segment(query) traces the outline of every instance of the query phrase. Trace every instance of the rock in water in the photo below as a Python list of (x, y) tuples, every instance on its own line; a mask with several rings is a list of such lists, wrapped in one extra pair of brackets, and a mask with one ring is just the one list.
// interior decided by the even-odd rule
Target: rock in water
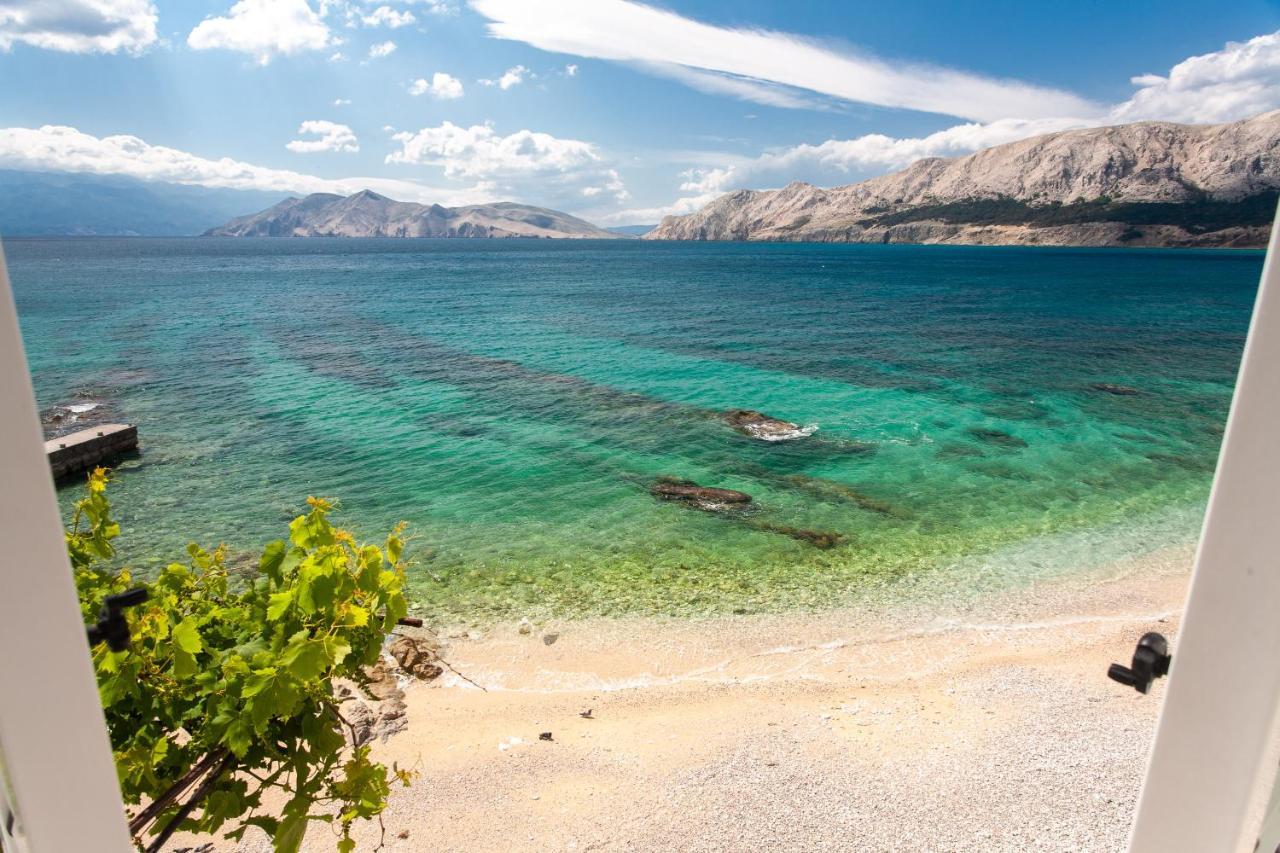
[(1108, 383), (1094, 383), (1091, 387), (1095, 390), (1119, 396), (1134, 396), (1141, 393), (1138, 389), (1123, 385)]
[(818, 429), (817, 425), (801, 426), (795, 423), (775, 418), (753, 410), (732, 410), (725, 415), (726, 422), (737, 431), (747, 436), (771, 442), (797, 439), (809, 436)]
[(651, 486), (650, 493), (658, 499), (679, 502), (705, 511), (720, 512), (746, 508), (752, 501), (751, 496), (745, 493), (727, 489), (704, 487), (692, 481), (669, 478), (661, 478)]
[(844, 535), (835, 532), (815, 530), (765, 522), (750, 523), (752, 528), (765, 532), (783, 535), (824, 550), (834, 548), (844, 543)]
[(974, 427), (969, 429), (969, 433), (975, 437), (989, 444), (1013, 448), (1024, 448), (1028, 446), (1026, 441), (1016, 436), (991, 428)]

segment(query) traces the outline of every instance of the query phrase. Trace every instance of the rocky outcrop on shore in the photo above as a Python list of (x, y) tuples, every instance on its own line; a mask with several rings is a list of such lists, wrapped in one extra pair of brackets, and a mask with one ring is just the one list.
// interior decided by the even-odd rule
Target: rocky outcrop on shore
[(691, 215), (666, 217), (645, 239), (1129, 246), (1264, 246), (1280, 189), (1280, 110), (1230, 124), (1206, 126), (1153, 122), (1066, 131), (997, 146), (961, 158), (923, 158), (900, 172), (828, 190), (798, 181), (775, 191), (738, 190), (722, 196)]
[(405, 696), (402, 685), (410, 680), (433, 681), (444, 672), (439, 655), (440, 645), (431, 637), (421, 633), (400, 633), (389, 643), (382, 657), (373, 665), (365, 668), (361, 683), (341, 679), (335, 686), (335, 697), (339, 702), (339, 710), (353, 746), (360, 746), (375, 740), (384, 741), (407, 728)]

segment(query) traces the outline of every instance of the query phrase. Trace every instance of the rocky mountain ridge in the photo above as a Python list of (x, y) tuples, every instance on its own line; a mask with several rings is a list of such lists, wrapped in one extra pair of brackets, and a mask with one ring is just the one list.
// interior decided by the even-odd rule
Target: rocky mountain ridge
[(548, 209), (507, 202), (450, 208), (435, 204), (431, 205), (396, 201), (368, 190), (348, 196), (323, 193), (288, 199), (261, 212), (235, 218), (223, 225), (205, 232), (207, 236), (256, 237), (424, 237), (479, 238), (530, 237), (617, 239), (616, 235), (571, 215)]
[(927, 158), (895, 173), (828, 190), (798, 181), (776, 190), (741, 190), (723, 195), (692, 215), (665, 218), (645, 239), (1087, 245), (1264, 246), (1280, 189), (1280, 110), (1237, 122), (1208, 126), (1151, 122), (1059, 132), (997, 146), (961, 158)]

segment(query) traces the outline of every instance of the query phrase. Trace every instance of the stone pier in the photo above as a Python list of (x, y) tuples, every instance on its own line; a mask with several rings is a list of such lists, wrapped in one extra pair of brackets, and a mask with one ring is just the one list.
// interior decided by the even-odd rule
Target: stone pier
[(55, 480), (89, 469), (137, 448), (138, 438), (136, 426), (124, 424), (102, 424), (46, 441), (45, 450)]

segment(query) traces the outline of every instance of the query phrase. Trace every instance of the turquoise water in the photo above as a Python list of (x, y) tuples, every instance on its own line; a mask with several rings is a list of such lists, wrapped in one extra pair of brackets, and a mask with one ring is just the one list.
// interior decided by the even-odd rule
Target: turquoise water
[[(975, 581), (957, 567), (984, 563), (983, 578), (1013, 583), (1037, 570), (1015, 555), (1053, 551), (1052, 542), (1076, 543), (1072, 563), (1194, 538), (1213, 469), (1262, 260), (1257, 252), (825, 245), (671, 244), (645, 242), (88, 239), (5, 242), (40, 405), (95, 400), (99, 412), (140, 424), (144, 454), (121, 466), (114, 489), (130, 560), (144, 569), (176, 557), (188, 536), (244, 554), (279, 534), (309, 493), (341, 498), (344, 523), (372, 539), (403, 519), (413, 532), (413, 593), (426, 611), (486, 618), (528, 614), (737, 612), (829, 605), (927, 573), (958, 588)], [(653, 499), (647, 488), (660, 475), (749, 492), (756, 501), (753, 515), (719, 515)], [(819, 427), (809, 438), (769, 444), (738, 434), (720, 416), (737, 407)], [(823, 549), (794, 534), (798, 528), (839, 534), (840, 545)], [(1095, 382), (1129, 385), (1141, 393), (1124, 397), (1094, 389)]]

